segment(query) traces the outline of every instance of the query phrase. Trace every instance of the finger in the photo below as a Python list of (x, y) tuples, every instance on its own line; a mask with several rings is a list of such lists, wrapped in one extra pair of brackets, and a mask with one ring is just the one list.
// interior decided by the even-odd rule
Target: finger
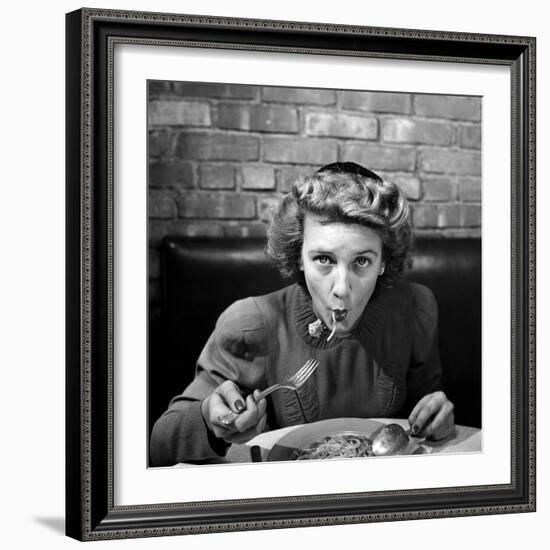
[(212, 394), (210, 400), (209, 408), (213, 417), (216, 418), (219, 416), (225, 415), (234, 411), (232, 410), (228, 404), (226, 398), (216, 390)]
[(426, 437), (432, 440), (440, 440), (444, 439), (449, 436), (454, 432), (454, 422), (447, 419), (442, 423), (437, 426), (434, 426), (433, 429), (427, 430)]
[(442, 406), (431, 422), (424, 428), (424, 435), (433, 439), (442, 439), (451, 433), (454, 426), (454, 421), (453, 406), (451, 402), (447, 400)]
[(234, 412), (239, 413), (243, 411), (245, 407), (245, 403), (242, 395), (238, 387), (233, 381), (227, 381), (222, 384), (216, 388), (215, 392), (223, 398), (228, 407), (230, 407)]
[(425, 437), (438, 438), (442, 438), (444, 433), (447, 433), (451, 423), (454, 423), (453, 406), (451, 402), (445, 399), (441, 404), (435, 415), (426, 423), (422, 431), (422, 432)]
[(227, 409), (228, 412), (221, 414), (217, 415), (216, 418), (217, 422), (226, 427), (232, 426), (238, 417), (240, 413), (235, 412), (230, 409)]
[(261, 393), (260, 390), (255, 389), (253, 393), (254, 401), (256, 402), (258, 409), (258, 414), (261, 418), (265, 413), (267, 408), (267, 399), (263, 398), (259, 400), (257, 398), (260, 393)]
[(436, 440), (442, 440), (447, 438), (451, 436), (455, 433), (455, 427), (454, 420), (453, 422), (449, 422), (448, 425), (444, 426), (440, 432), (432, 434), (431, 439)]
[(410, 413), (408, 421), (411, 427), (415, 425), (418, 416), (420, 412), (427, 402), (432, 398), (433, 394), (431, 393), (421, 398)]
[[(210, 423), (210, 428), (213, 432), (216, 437), (221, 438), (227, 441), (231, 434), (234, 433), (234, 429), (231, 423), (222, 422), (218, 419), (219, 415), (216, 409), (213, 409), (210, 413), (211, 422)], [(231, 412), (225, 405), (223, 405), (224, 409), (221, 409)]]
[(238, 418), (234, 421), (233, 425), (236, 431), (243, 433), (254, 426), (256, 426), (260, 418), (258, 406), (255, 401), (252, 395), (248, 395), (246, 399), (246, 407), (244, 411), (240, 413)]
[(442, 404), (440, 398), (435, 394), (431, 394), (429, 398), (421, 406), (411, 427), (411, 432), (415, 435), (419, 435), (424, 436), (424, 428), (427, 424), (437, 413)]
[(214, 432), (217, 437), (222, 437), (233, 431), (232, 423), (237, 416), (238, 418), (238, 413), (234, 413), (228, 406), (223, 397), (214, 391), (210, 397), (207, 410), (208, 422), (210, 429)]

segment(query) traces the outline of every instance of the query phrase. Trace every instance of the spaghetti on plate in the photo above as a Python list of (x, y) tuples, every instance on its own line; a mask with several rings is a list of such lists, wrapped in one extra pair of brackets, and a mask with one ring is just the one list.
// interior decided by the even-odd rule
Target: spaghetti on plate
[(320, 439), (308, 443), (301, 448), (294, 451), (293, 460), (322, 459), (343, 458), (364, 457), (373, 456), (371, 440), (362, 434), (354, 433), (342, 433), (338, 434), (325, 436)]

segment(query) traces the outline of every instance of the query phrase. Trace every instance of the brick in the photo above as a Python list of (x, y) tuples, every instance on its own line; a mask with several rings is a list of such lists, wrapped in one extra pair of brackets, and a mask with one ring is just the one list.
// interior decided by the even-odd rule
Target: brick
[(241, 170), (241, 175), (242, 181), (241, 186), (243, 189), (272, 190), (275, 188), (275, 175), (273, 167), (263, 166), (255, 166), (251, 165), (249, 166), (244, 166)]
[(457, 138), (459, 146), (463, 148), (476, 149), (481, 149), (481, 125), (461, 125), (458, 129), (458, 134)]
[(180, 227), (181, 236), (198, 237), (217, 237), (222, 235), (221, 229), (218, 223), (202, 223), (188, 223)]
[(419, 204), (413, 206), (413, 222), (415, 227), (420, 228), (425, 228), (430, 227), (437, 228), (456, 227), (461, 225), (461, 205), (453, 204)]
[(461, 226), (466, 227), (481, 227), (482, 215), (481, 205), (467, 204), (465, 205), (461, 205)]
[(205, 189), (235, 189), (235, 170), (233, 165), (229, 164), (214, 164), (206, 163), (200, 165), (199, 172), (199, 187)]
[(148, 115), (149, 124), (153, 126), (196, 126), (203, 127), (211, 125), (210, 106), (206, 103), (182, 101), (174, 101), (156, 100), (150, 102), (149, 106)]
[(392, 181), (399, 187), (408, 199), (413, 200), (419, 200), (421, 197), (421, 183), (418, 177), (412, 176), (394, 176), (396, 177), (388, 178)]
[(271, 87), (262, 87), (262, 99), (266, 102), (303, 104), (310, 105), (334, 105), (336, 102), (336, 95), (335, 91), (331, 90), (309, 89), (301, 88)]
[(451, 145), (453, 137), (453, 127), (448, 123), (429, 120), (422, 120), (406, 118), (390, 118), (382, 121), (381, 132), (381, 140), (385, 142), (396, 143), (407, 143), (437, 145)]
[(430, 227), (441, 229), (457, 227), (481, 227), (481, 206), (477, 204), (421, 204), (413, 206), (413, 218), (415, 227), (423, 228)]
[(165, 219), (169, 219), (175, 217), (176, 210), (176, 206), (173, 195), (161, 190), (149, 190), (147, 210), (148, 210), (148, 218)]
[(267, 232), (267, 227), (266, 223), (260, 222), (252, 222), (248, 223), (242, 223), (238, 225), (228, 225), (223, 227), (223, 232), (224, 236), (231, 237), (241, 237), (245, 238), (254, 237), (265, 237)]
[(294, 183), (299, 177), (314, 172), (318, 167), (311, 168), (313, 167), (299, 166), (300, 167), (293, 166), (295, 167), (287, 167), (279, 169), (276, 176), (277, 182), (277, 188), (280, 192), (285, 193), (289, 192), (291, 190)]
[(405, 171), (413, 171), (415, 167), (416, 153), (414, 148), (404, 147), (385, 147), (372, 144), (345, 144), (341, 150), (341, 161), (354, 161), (372, 170)]
[(413, 223), (415, 228), (438, 227), (438, 213), (437, 206), (435, 205), (418, 204), (413, 206)]
[(171, 187), (192, 188), (194, 185), (194, 168), (192, 163), (179, 160), (180, 159), (168, 159), (157, 162), (151, 162), (149, 165), (149, 185), (155, 187)]
[(465, 175), (481, 175), (481, 156), (479, 152), (469, 151), (460, 151), (437, 149), (426, 149), (420, 153), (420, 169), (426, 172), (430, 172)]
[(455, 204), (447, 204), (439, 206), (439, 227), (454, 227), (461, 226), (462, 216), (462, 209), (461, 205)]
[(173, 84), (173, 90), (175, 94), (184, 97), (224, 98), (243, 99), (255, 99), (258, 94), (258, 89), (256, 86), (233, 84), (205, 83), (187, 82), (177, 82)]
[(148, 248), (148, 279), (159, 279), (161, 276), (161, 269), (160, 262), (161, 264), (160, 255), (160, 248)]
[(156, 131), (154, 132), (150, 132), (148, 136), (148, 153), (149, 157), (157, 157), (168, 156), (172, 153), (173, 145), (173, 134), (166, 131)]
[(421, 95), (415, 95), (413, 99), (414, 111), (419, 116), (442, 118), (461, 120), (478, 121), (481, 119), (481, 99), (476, 97), (434, 95), (425, 94)]
[(254, 196), (239, 193), (225, 192), (189, 192), (179, 200), (179, 215), (183, 218), (200, 218), (223, 219), (248, 219), (255, 218), (256, 214), (256, 202)]
[(177, 156), (184, 159), (216, 160), (245, 161), (257, 160), (259, 157), (259, 141), (256, 137), (192, 132), (184, 132), (178, 136), (176, 152)]
[(148, 234), (149, 246), (160, 246), (162, 240), (166, 235), (177, 236), (203, 236), (218, 237), (222, 235), (222, 231), (218, 222), (204, 221), (168, 220), (151, 220), (148, 225)]
[(423, 177), (422, 179), (424, 194), (424, 201), (448, 201), (455, 198), (455, 191), (454, 184), (451, 178), (447, 177)]
[(296, 109), (291, 107), (279, 105), (252, 105), (230, 104), (221, 104), (218, 108), (218, 127), (226, 129), (233, 129), (246, 131), (265, 132), (295, 133), (298, 132), (298, 117)]
[(458, 196), (461, 201), (472, 201), (477, 202), (481, 201), (482, 196), (481, 179), (479, 178), (466, 177), (458, 179)]
[(303, 138), (273, 138), (264, 138), (263, 145), (263, 150), (264, 160), (269, 162), (280, 163), (310, 164), (321, 165), (336, 161), (337, 157), (337, 142), (325, 139)]
[(481, 232), (480, 228), (449, 228), (433, 229), (435, 228), (421, 229), (419, 228), (415, 230), (415, 236), (437, 236), (441, 238), (449, 240), (449, 247), (453, 246), (452, 238), (481, 238)]
[(306, 134), (316, 136), (326, 136), (346, 138), (365, 139), (373, 140), (377, 138), (378, 128), (378, 123), (376, 118), (357, 115), (352, 115), (340, 113), (329, 113), (311, 112), (306, 114), (305, 120)]
[(171, 88), (169, 81), (158, 81), (148, 80), (148, 97), (158, 96), (162, 96), (170, 94)]
[(411, 98), (410, 94), (398, 93), (372, 92), (353, 91), (340, 91), (339, 97), (340, 106), (345, 109), (373, 112), (378, 112), (404, 114), (410, 113)]
[(274, 196), (270, 197), (263, 197), (258, 200), (258, 217), (263, 221), (268, 222), (270, 221), (275, 210), (280, 203), (281, 197), (279, 196), (277, 197)]

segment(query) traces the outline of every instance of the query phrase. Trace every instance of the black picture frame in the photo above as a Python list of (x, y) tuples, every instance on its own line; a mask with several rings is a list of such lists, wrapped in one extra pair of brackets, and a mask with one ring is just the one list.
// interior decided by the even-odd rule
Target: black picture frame
[[(91, 540), (352, 523), (535, 511), (536, 499), (535, 458), (535, 38), (384, 28), (91, 9), (82, 9), (66, 15), (67, 118), (66, 135), (66, 304), (66, 535), (82, 540)], [(511, 256), (512, 271), (511, 306), (511, 483), (498, 485), (374, 493), (357, 493), (199, 503), (195, 505), (143, 503), (135, 506), (115, 507), (113, 497), (113, 360), (114, 333), (113, 322), (113, 192), (113, 44), (130, 43), (157, 46), (164, 44), (227, 48), (304, 53), (505, 65), (511, 70), (511, 181), (512, 215)]]

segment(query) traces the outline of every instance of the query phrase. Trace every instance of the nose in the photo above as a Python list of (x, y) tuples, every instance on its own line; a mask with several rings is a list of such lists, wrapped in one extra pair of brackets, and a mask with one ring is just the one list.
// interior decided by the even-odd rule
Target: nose
[(351, 291), (351, 282), (350, 275), (348, 271), (345, 266), (341, 266), (334, 270), (334, 277), (332, 289), (332, 292), (334, 296), (342, 300), (346, 299), (349, 295)]

